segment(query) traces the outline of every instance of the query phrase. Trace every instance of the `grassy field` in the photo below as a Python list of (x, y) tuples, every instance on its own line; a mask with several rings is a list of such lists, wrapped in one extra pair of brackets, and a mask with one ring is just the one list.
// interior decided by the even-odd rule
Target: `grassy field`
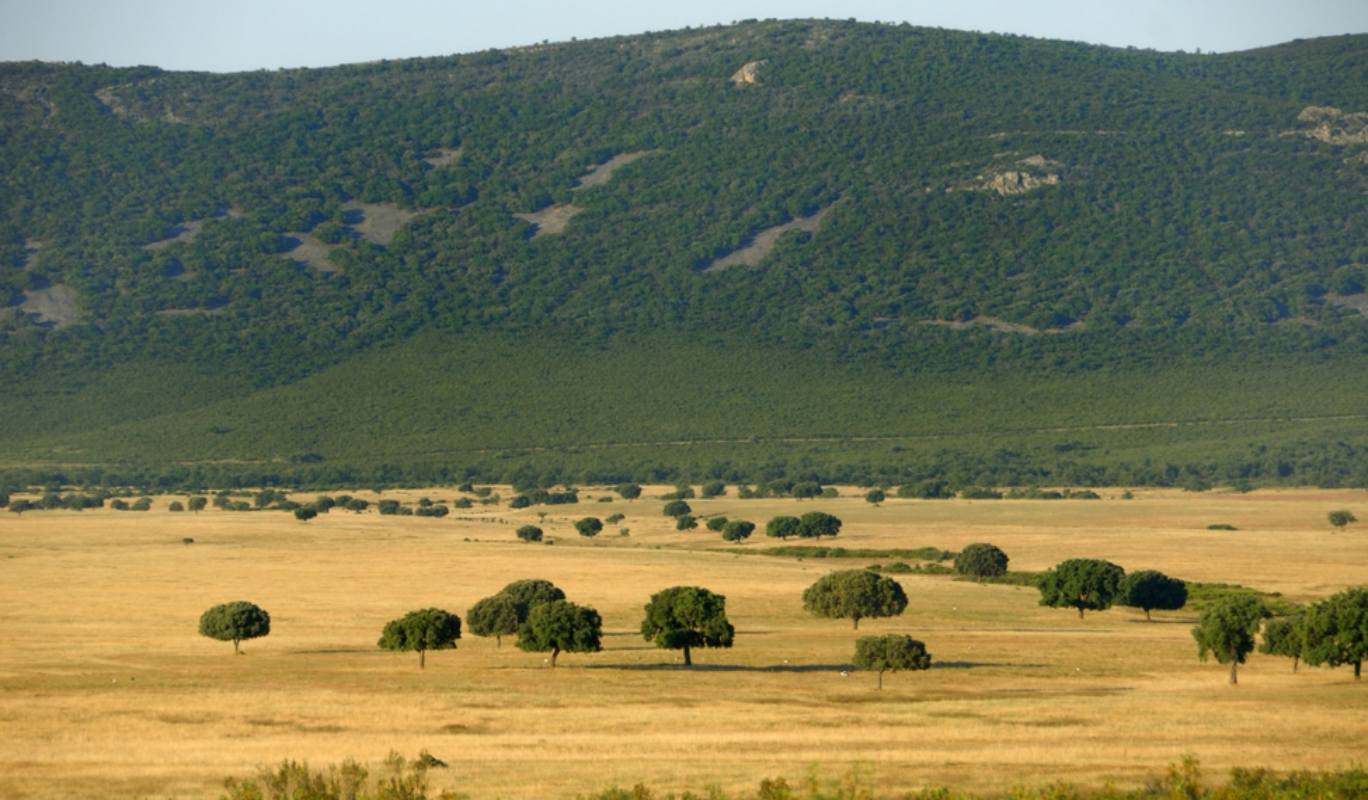
[[(925, 641), (935, 660), (931, 671), (888, 676), (878, 692), (873, 675), (848, 671), (856, 633), (845, 623), (806, 617), (800, 591), (827, 571), (870, 562), (740, 555), (776, 544), (764, 539), (732, 547), (710, 532), (675, 533), (655, 498), (628, 502), (549, 507), (460, 511), (442, 520), (333, 512), (305, 525), (280, 512), (169, 514), (161, 497), (152, 512), (37, 512), (0, 515), (0, 797), (217, 797), (223, 779), (290, 756), (317, 764), (429, 751), (452, 767), (434, 772), (434, 784), (485, 798), (571, 797), (613, 784), (647, 783), (659, 789), (751, 789), (765, 776), (801, 777), (812, 766), (833, 777), (858, 764), (887, 795), (936, 783), (978, 790), (1063, 780), (1090, 785), (1135, 783), (1191, 752), (1214, 772), (1237, 766), (1332, 768), (1361, 763), (1368, 744), (1368, 685), (1355, 685), (1348, 670), (1307, 669), (1293, 676), (1289, 661), (1254, 654), (1236, 689), (1225, 685), (1226, 668), (1197, 661), (1189, 612), (1158, 614), (1153, 625), (1128, 608), (1087, 615), (1039, 607), (1034, 589), (959, 582), (943, 576), (898, 575), (912, 602), (902, 618), (863, 622), (860, 633), (907, 632)], [(763, 522), (774, 514), (821, 509), (847, 520), (837, 544), (863, 548), (958, 547), (989, 540), (1010, 553), (1014, 569), (1043, 569), (1068, 556), (1106, 557), (1130, 569), (1154, 567), (1191, 580), (1236, 582), (1308, 601), (1366, 581), (1368, 555), (1363, 524), (1333, 533), (1324, 516), (1335, 507), (1368, 511), (1368, 492), (1276, 490), (1249, 493), (1103, 492), (1103, 501), (890, 501), (876, 509), (846, 490), (840, 499), (689, 501), (699, 512)], [(457, 650), (430, 654), (423, 672), (415, 655), (382, 652), (374, 644), (385, 621), (430, 604), (460, 613), (514, 578), (546, 577), (603, 614), (606, 634), (601, 654), (565, 654), (553, 673), (539, 655), (467, 635)], [(676, 653), (652, 648), (637, 634), (643, 604), (652, 592), (684, 582), (724, 593), (738, 634), (733, 650), (696, 652), (694, 669), (683, 671)], [(197, 616), (211, 604), (249, 598), (273, 613), (272, 636), (244, 644), (244, 656), (196, 634)], [(573, 518), (623, 512), (629, 537), (611, 526), (594, 542), (573, 535)], [(555, 546), (517, 544), (511, 531), (540, 513)], [(452, 489), (386, 495), (451, 499)], [(1211, 523), (1233, 523), (1238, 531), (1206, 531)]]

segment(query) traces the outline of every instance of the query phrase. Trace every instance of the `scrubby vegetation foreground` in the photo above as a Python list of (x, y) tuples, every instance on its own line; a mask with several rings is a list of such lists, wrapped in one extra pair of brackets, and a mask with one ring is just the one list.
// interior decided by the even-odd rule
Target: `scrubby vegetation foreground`
[[(579, 800), (884, 800), (1040, 800), (1349, 800), (1368, 796), (1368, 772), (1359, 767), (1336, 771), (1301, 771), (1284, 774), (1262, 769), (1234, 769), (1225, 783), (1205, 780), (1196, 759), (1189, 756), (1137, 789), (1085, 788), (1064, 784), (1016, 788), (1009, 792), (983, 794), (958, 792), (948, 787), (929, 787), (918, 792), (895, 795), (879, 794), (867, 771), (856, 769), (839, 778), (827, 779), (813, 771), (800, 780), (765, 779), (754, 792), (729, 793), (715, 787), (678, 794), (657, 792), (640, 783), (629, 789), (613, 788), (585, 796)], [(353, 761), (316, 771), (303, 763), (287, 760), (274, 767), (262, 768), (254, 778), (226, 780), (222, 800), (445, 800), (460, 800), (469, 796), (448, 789), (431, 795), (426, 777), (429, 770), (447, 768), (447, 764), (425, 752), (411, 761), (393, 752), (380, 769), (373, 771)]]

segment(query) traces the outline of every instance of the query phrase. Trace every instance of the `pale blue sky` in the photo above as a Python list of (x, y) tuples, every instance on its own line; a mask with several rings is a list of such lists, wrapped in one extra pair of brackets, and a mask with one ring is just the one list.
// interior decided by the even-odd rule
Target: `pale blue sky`
[(1368, 32), (1368, 0), (927, 0), (688, 0), (479, 0), (213, 0), (0, 0), (0, 61), (35, 59), (221, 71), (333, 64), (475, 51), (490, 48), (705, 25), (744, 18), (851, 17), (866, 21), (889, 21), (1171, 50), (1231, 51), (1322, 35)]

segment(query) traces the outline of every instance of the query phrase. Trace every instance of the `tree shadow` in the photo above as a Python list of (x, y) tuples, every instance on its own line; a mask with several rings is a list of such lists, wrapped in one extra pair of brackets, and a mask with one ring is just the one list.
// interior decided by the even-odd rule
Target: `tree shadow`
[(1029, 669), (1036, 669), (1045, 668), (1050, 665), (1043, 664), (1027, 663), (1023, 664), (995, 662), (949, 661), (936, 661), (932, 660), (930, 669), (947, 669), (962, 670), (986, 668)]
[(719, 664), (695, 664), (690, 666), (674, 663), (653, 663), (649, 664), (593, 664), (585, 665), (585, 669), (609, 669), (652, 672), (667, 671), (698, 672), (790, 673), (847, 673), (855, 671), (850, 664), (806, 664), (759, 666)]

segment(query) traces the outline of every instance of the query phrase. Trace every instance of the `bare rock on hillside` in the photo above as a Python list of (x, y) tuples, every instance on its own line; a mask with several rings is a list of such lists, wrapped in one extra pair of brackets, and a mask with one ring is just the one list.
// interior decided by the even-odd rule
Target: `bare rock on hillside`
[(1300, 129), (1299, 133), (1309, 138), (1335, 145), (1368, 144), (1368, 112), (1345, 112), (1337, 108), (1322, 106), (1307, 106), (1298, 116), (1298, 121), (1314, 127)]
[(757, 60), (745, 64), (736, 71), (730, 78), (730, 82), (735, 86), (755, 85), (759, 83), (758, 71), (760, 67), (768, 63), (767, 60)]

